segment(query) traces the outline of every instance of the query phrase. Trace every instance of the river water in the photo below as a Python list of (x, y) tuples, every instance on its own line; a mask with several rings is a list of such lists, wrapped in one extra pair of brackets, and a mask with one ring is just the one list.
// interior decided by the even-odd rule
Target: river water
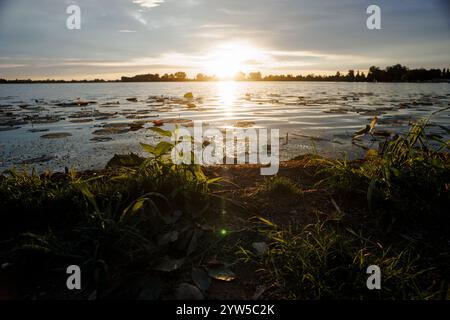
[[(0, 170), (16, 167), (36, 168), (39, 172), (48, 169), (60, 171), (67, 167), (81, 170), (102, 168), (115, 153), (125, 154), (131, 152), (143, 154), (139, 142), (156, 143), (161, 138), (147, 128), (154, 126), (153, 120), (163, 124), (162, 128), (173, 129), (176, 123), (181, 126), (190, 127), (192, 121), (203, 121), (205, 126), (226, 129), (245, 127), (279, 129), (281, 138), (280, 151), (282, 161), (302, 154), (315, 152), (332, 157), (339, 157), (346, 153), (351, 158), (363, 156), (369, 148), (377, 148), (377, 144), (386, 139), (386, 135), (405, 132), (410, 123), (429, 116), (433, 112), (450, 106), (450, 83), (424, 83), (418, 84), (394, 83), (271, 82), (186, 82), (182, 83), (109, 83), (85, 84), (0, 84)], [(449, 139), (446, 129), (450, 128), (450, 109), (433, 115), (428, 131)], [(376, 129), (381, 132), (380, 136), (367, 136), (352, 141), (352, 134), (370, 123), (375, 115), (378, 119)], [(193, 92), (194, 99), (184, 99), (186, 92)]]

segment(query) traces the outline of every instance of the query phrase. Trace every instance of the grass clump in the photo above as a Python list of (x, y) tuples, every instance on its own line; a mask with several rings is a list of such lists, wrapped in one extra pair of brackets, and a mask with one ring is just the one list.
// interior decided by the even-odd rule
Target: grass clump
[(389, 228), (396, 226), (410, 226), (420, 224), (438, 227), (446, 222), (450, 222), (447, 212), (450, 201), (450, 159), (448, 155), (449, 141), (444, 141), (437, 136), (427, 134), (425, 130), (428, 122), (423, 121), (413, 125), (408, 133), (404, 136), (397, 136), (381, 145), (380, 151), (370, 150), (364, 161), (356, 161), (319, 159), (313, 162), (322, 164), (322, 169), (318, 172), (327, 177), (320, 182), (333, 189), (351, 193), (358, 193), (366, 195), (369, 210), (380, 217), (379, 221)]
[[(350, 229), (342, 229), (334, 227), (326, 221), (319, 221), (301, 228), (291, 226), (287, 228), (280, 227), (262, 218), (264, 227), (259, 232), (268, 241), (267, 249), (263, 255), (256, 255), (250, 250), (241, 247), (240, 255), (247, 261), (252, 261), (258, 264), (263, 272), (266, 282), (274, 288), (271, 294), (275, 297), (281, 297), (291, 299), (413, 299), (438, 299), (445, 293), (445, 283), (433, 283), (430, 279), (433, 269), (416, 254), (412, 248), (407, 248), (397, 251), (390, 247), (386, 247), (363, 236)], [(366, 269), (371, 265), (378, 265), (382, 271), (381, 290), (369, 290), (366, 285), (367, 277)]]
[[(378, 151), (370, 150), (365, 159), (352, 161), (345, 159), (330, 159), (315, 157), (309, 160), (307, 166), (314, 169), (319, 180), (315, 186), (321, 186), (322, 193), (340, 200), (340, 207), (334, 206), (341, 214), (339, 219), (331, 219), (332, 212), (322, 212), (320, 221), (308, 225), (294, 224), (278, 226), (264, 219), (262, 228), (256, 234), (265, 238), (267, 249), (263, 255), (254, 254), (250, 248), (240, 248), (245, 261), (253, 261), (265, 273), (267, 285), (275, 287), (275, 291), (271, 293), (275, 298), (305, 299), (448, 299), (448, 274), (449, 256), (448, 227), (450, 223), (448, 211), (450, 184), (450, 159), (448, 155), (449, 142), (436, 135), (426, 134), (428, 120), (412, 125), (408, 133), (385, 142)], [(382, 290), (368, 290), (366, 283), (368, 276), (365, 270), (371, 265), (379, 266), (382, 273)]]
[[(209, 180), (199, 166), (186, 164), (175, 165), (167, 156), (173, 145), (164, 142), (155, 147), (144, 145), (145, 150), (153, 155), (148, 158), (140, 158), (135, 155), (115, 156), (109, 164), (109, 169), (94, 173), (42, 174), (8, 171), (0, 179), (0, 205), (4, 214), (0, 230), (0, 263), (11, 265), (9, 279), (16, 281), (17, 294), (23, 297), (35, 297), (47, 289), (55, 295), (68, 294), (64, 281), (55, 281), (59, 277), (65, 278), (65, 267), (74, 264), (83, 269), (83, 291), (81, 297), (108, 298), (117, 297), (138, 298), (142, 292), (162, 291), (164, 284), (163, 279), (176, 282), (176, 277), (167, 278), (164, 274), (176, 271), (189, 261), (205, 242), (201, 240), (205, 233), (197, 226), (205, 220), (209, 202), (207, 194), (211, 185), (217, 179)], [(158, 281), (150, 281), (152, 286), (157, 283), (159, 287), (150, 289), (143, 287), (149, 278), (159, 277)], [(49, 288), (49, 283), (60, 283), (58, 288)], [(33, 273), (27, 270), (33, 265)]]
[(290, 179), (286, 177), (282, 176), (276, 176), (274, 177), (266, 178), (262, 184), (260, 188), (261, 192), (274, 194), (278, 195), (289, 194), (298, 194), (299, 190), (296, 184)]

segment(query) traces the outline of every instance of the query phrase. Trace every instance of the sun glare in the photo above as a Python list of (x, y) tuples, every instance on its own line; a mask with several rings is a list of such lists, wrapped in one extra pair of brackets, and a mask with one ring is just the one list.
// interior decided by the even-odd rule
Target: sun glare
[(233, 105), (236, 99), (236, 92), (237, 88), (236, 86), (236, 82), (232, 81), (223, 81), (218, 83), (217, 88), (218, 93), (220, 97), (222, 104), (228, 109), (230, 109)]
[(253, 71), (251, 68), (253, 63), (260, 62), (264, 58), (261, 52), (256, 48), (248, 44), (236, 43), (227, 43), (218, 46), (212, 50), (206, 64), (207, 72), (214, 75), (220, 79), (225, 80), (233, 79), (239, 72), (247, 73)]

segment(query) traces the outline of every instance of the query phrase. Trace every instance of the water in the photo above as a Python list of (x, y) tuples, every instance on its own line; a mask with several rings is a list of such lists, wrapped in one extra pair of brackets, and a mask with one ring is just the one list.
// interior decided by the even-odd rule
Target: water
[[(82, 170), (102, 168), (114, 153), (142, 152), (138, 142), (156, 143), (160, 138), (147, 128), (154, 126), (152, 120), (171, 119), (201, 120), (208, 123), (209, 127), (232, 128), (244, 121), (256, 128), (278, 128), (282, 139), (280, 152), (282, 161), (299, 155), (316, 151), (324, 155), (336, 157), (346, 152), (351, 158), (364, 155), (367, 147), (374, 148), (386, 137), (375, 138), (368, 136), (352, 144), (352, 134), (370, 123), (374, 116), (378, 116), (377, 130), (399, 133), (406, 131), (410, 122), (429, 116), (432, 112), (450, 106), (450, 84), (399, 84), (288, 82), (214, 82), (209, 83), (118, 83), (96, 84), (8, 84), (0, 85), (0, 169), (28, 166), (40, 170), (49, 169), (61, 171), (66, 167)], [(447, 138), (445, 128), (450, 128), (450, 111), (446, 110), (433, 116), (429, 131)], [(63, 104), (79, 99), (96, 101), (86, 106), (68, 106)], [(182, 98), (187, 91), (195, 94), (190, 107)], [(67, 133), (65, 137), (49, 139), (41, 137), (53, 133)], [(284, 136), (289, 133), (289, 143), (284, 144)], [(162, 128), (173, 129), (175, 124), (167, 124)], [(131, 131), (124, 124), (135, 123)], [(131, 97), (137, 98), (137, 102), (127, 101)]]

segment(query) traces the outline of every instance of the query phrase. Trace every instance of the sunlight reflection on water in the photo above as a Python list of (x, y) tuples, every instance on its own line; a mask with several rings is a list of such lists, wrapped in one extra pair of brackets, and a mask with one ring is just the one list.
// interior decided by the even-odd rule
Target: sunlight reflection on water
[(217, 90), (223, 109), (228, 120), (232, 119), (234, 112), (234, 105), (237, 98), (237, 83), (234, 81), (229, 81), (225, 82), (217, 82)]

